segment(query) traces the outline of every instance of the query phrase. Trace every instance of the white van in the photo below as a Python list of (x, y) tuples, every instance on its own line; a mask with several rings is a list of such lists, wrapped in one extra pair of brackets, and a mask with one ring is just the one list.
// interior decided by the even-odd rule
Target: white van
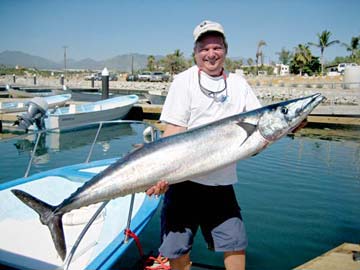
[(355, 63), (340, 63), (337, 68), (337, 71), (342, 74), (344, 73), (346, 66), (357, 66), (357, 64)]

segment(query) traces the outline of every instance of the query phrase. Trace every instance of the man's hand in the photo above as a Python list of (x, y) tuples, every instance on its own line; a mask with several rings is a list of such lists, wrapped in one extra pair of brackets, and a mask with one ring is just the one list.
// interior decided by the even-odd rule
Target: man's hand
[(158, 196), (165, 193), (168, 189), (169, 188), (169, 184), (168, 182), (164, 180), (159, 180), (156, 185), (153, 186), (146, 190), (146, 194), (149, 196), (155, 195)]
[[(146, 194), (149, 196), (156, 195), (154, 196), (158, 196), (165, 193), (168, 190), (169, 184), (168, 182), (164, 180), (159, 180), (156, 185), (153, 186), (146, 190)], [(166, 124), (164, 132), (161, 137), (165, 137), (169, 136), (182, 132), (186, 131), (186, 127), (179, 126), (171, 124)]]

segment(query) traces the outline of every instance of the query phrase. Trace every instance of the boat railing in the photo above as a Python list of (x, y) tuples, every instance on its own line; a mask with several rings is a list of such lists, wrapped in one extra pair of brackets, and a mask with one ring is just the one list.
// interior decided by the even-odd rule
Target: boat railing
[[(160, 134), (160, 130), (155, 126), (150, 123), (142, 121), (128, 120), (114, 120), (110, 121), (93, 122), (92, 125), (97, 124), (99, 125), (95, 136), (90, 148), (89, 152), (85, 161), (86, 164), (90, 161), (93, 151), (95, 145), (100, 134), (101, 130), (105, 124), (141, 124), (147, 126), (150, 130), (150, 141), (154, 141), (158, 139)], [(109, 201), (104, 201), (90, 219), (83, 229), (75, 242), (64, 263), (63, 269), (68, 270), (74, 255), (82, 240), (86, 233), (98, 216), (106, 206)], [(43, 132), (47, 132), (50, 130), (41, 130), (37, 132), (36, 142), (33, 149), (31, 155), (26, 172), (25, 173), (25, 177), (28, 177), (35, 156), (36, 150), (39, 144), (40, 136)], [(125, 231), (129, 231), (131, 224), (131, 220), (135, 198), (135, 194), (131, 194), (130, 204), (129, 209), (127, 223)], [(124, 243), (128, 243), (128, 236), (129, 235), (125, 234)]]
[[(92, 127), (92, 128), (98, 126), (97, 132), (95, 136), (86, 160), (83, 162), (88, 163), (95, 145), (102, 128), (106, 125), (119, 124), (137, 124), (146, 126), (151, 128), (151, 136), (150, 140), (152, 141), (158, 139), (161, 132), (159, 128), (152, 124), (148, 122), (135, 120), (112, 120), (110, 121), (101, 121), (83, 124), (79, 124), (69, 127), (69, 131), (72, 129), (84, 129)], [(34, 161), (36, 151), (39, 144), (39, 141), (42, 134), (50, 132), (60, 132), (58, 128), (51, 129), (47, 129), (34, 131), (33, 133), (29, 133), (25, 135), (20, 135), (19, 137), (28, 135), (33, 134), (35, 135), (35, 144), (31, 152), (30, 159), (28, 163), (27, 169), (24, 175), (25, 178), (29, 176), (29, 173)]]
[[(144, 130), (147, 129), (150, 139), (145, 139), (145, 135), (143, 133), (144, 143), (145, 143), (157, 140), (160, 136), (160, 129), (150, 123), (142, 121), (128, 120), (114, 120), (108, 121), (95, 122), (88, 124), (81, 124), (76, 127), (83, 128), (87, 126), (92, 127), (95, 125), (98, 125), (97, 131), (93, 140), (88, 154), (84, 162), (85, 163), (89, 163), (96, 143), (103, 127), (106, 125), (117, 124), (139, 124), (145, 126)], [(100, 206), (84, 227), (80, 234), (76, 240), (64, 263), (63, 268), (68, 269), (70, 265), (74, 255), (81, 241), (97, 217), (106, 206), (110, 202), (105, 200)], [(44, 130), (41, 130), (34, 132), (36, 138), (34, 146), (31, 152), (31, 156), (26, 169), (24, 177), (28, 177), (35, 158), (35, 154), (38, 147), (40, 139), (43, 133), (52, 132), (56, 131), (56, 129), (48, 129)], [(134, 205), (135, 195), (136, 194), (132, 194), (131, 196), (128, 216), (126, 228), (126, 231), (130, 229), (131, 223), (131, 219)], [(124, 243), (128, 243), (128, 236), (129, 235), (125, 234)]]

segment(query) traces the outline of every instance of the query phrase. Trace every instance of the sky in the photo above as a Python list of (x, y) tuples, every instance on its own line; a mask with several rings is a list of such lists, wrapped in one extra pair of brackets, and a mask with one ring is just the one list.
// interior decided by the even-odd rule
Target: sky
[[(283, 48), (292, 52), (298, 44), (318, 41), (317, 34), (328, 29), (332, 34), (329, 40), (337, 40), (349, 44), (352, 37), (360, 35), (360, 0), (352, 0), (219, 0), (215, 1), (205, 0), (97, 0), (0, 0), (1, 25), (0, 30), (0, 52), (7, 50), (18, 51), (60, 62), (64, 57), (64, 46), (66, 46), (67, 58), (78, 60), (89, 58), (96, 60), (104, 60), (119, 55), (133, 53), (152, 55), (168, 55), (179, 49), (186, 57), (190, 57), (193, 49), (193, 28), (205, 19), (219, 22), (223, 25), (229, 46), (228, 57), (255, 58), (257, 45), (261, 39), (267, 43), (262, 49), (265, 63), (278, 62), (278, 54)], [(331, 61), (337, 56), (349, 55), (344, 46), (334, 45), (325, 49), (324, 57), (326, 61)], [(310, 46), (313, 55), (320, 56), (320, 49)]]

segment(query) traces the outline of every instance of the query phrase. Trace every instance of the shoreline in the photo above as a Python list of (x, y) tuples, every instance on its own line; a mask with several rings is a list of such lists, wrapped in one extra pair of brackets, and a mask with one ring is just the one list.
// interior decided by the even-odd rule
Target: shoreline
[[(253, 89), (258, 98), (262, 100), (279, 101), (301, 97), (317, 93), (323, 94), (327, 99), (325, 103), (332, 105), (360, 105), (360, 83), (352, 86), (348, 89), (344, 89), (340, 78), (321, 78), (315, 79), (310, 77), (308, 78), (287, 77), (289, 78), (275, 77), (250, 77), (246, 79)], [(144, 82), (119, 80), (109, 82), (110, 92), (118, 93), (130, 91), (135, 91), (146, 92), (152, 90), (157, 90), (166, 91), (169, 89), (171, 82)], [(0, 78), (0, 85), (16, 85), (30, 87), (39, 87), (46, 86), (56, 88), (62, 88), (59, 78), (52, 78), (38, 77), (36, 86), (33, 78), (18, 77), (14, 84), (12, 76), (5, 76)], [(76, 76), (65, 80), (65, 84), (67, 88), (86, 89), (92, 89), (91, 81), (86, 81), (81, 77)], [(101, 89), (102, 85), (102, 81), (94, 81), (94, 88)]]

